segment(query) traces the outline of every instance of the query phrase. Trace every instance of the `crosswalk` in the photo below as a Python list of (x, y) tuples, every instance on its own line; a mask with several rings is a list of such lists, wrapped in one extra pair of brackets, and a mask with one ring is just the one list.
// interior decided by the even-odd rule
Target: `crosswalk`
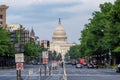
[[(65, 69), (67, 76), (66, 74), (67, 80), (84, 80), (86, 79), (84, 78), (88, 78), (85, 80), (87, 80), (90, 78), (91, 78), (90, 80), (93, 80), (93, 78), (96, 78), (96, 79), (97, 80), (97, 78), (99, 78), (103, 79), (102, 80), (106, 80), (104, 79), (108, 80), (110, 76), (111, 79), (112, 77), (116, 78), (116, 79), (120, 77), (120, 74), (115, 73), (115, 71), (111, 69), (110, 70), (108, 69), (86, 69), (82, 68), (84, 69), (77, 69), (72, 67), (74, 66), (67, 66), (66, 71)], [(47, 73), (45, 77), (45, 72), (44, 68), (42, 69), (41, 74), (41, 76), (39, 71), (38, 68), (33, 68), (33, 71), (31, 68), (30, 73), (31, 74), (27, 74), (29, 73), (29, 69), (27, 69), (23, 71), (22, 72), (22, 78), (25, 80), (65, 80), (63, 79), (64, 77), (64, 69), (60, 67), (56, 69), (51, 71), (51, 75), (49, 75), (49, 71), (47, 69)], [(16, 80), (16, 70), (1, 70), (0, 73), (0, 80), (2, 79), (3, 80)], [(100, 80), (100, 79), (98, 79), (99, 80)]]

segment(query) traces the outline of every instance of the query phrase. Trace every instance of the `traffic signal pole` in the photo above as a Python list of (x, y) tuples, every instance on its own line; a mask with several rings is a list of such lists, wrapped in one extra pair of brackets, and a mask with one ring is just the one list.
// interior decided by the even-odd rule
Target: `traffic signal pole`
[(47, 73), (47, 67), (45, 63), (45, 77)]
[(16, 80), (21, 80), (21, 70), (16, 70)]

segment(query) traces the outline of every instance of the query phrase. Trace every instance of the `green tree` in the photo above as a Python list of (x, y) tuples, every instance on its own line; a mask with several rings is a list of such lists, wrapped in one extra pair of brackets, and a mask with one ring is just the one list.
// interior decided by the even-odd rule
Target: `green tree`
[(62, 60), (62, 56), (61, 53), (59, 53), (56, 58), (58, 60)]
[(108, 3), (100, 4), (100, 11), (95, 11), (92, 16), (93, 17), (89, 19), (90, 21), (91, 22), (85, 25), (85, 29), (81, 32), (82, 34), (80, 40), (80, 52), (84, 54), (82, 55), (105, 55), (109, 53), (109, 51), (111, 51), (112, 57), (114, 60), (115, 63), (116, 56), (119, 54), (115, 55), (117, 54), (114, 53), (119, 51), (120, 41), (120, 13), (119, 15), (120, 11), (120, 0), (116, 0), (114, 4), (110, 3)]
[(55, 51), (53, 52), (51, 58), (52, 56), (52, 60), (56, 60), (57, 56), (57, 52)]
[(6, 55), (13, 56), (14, 54), (14, 47), (12, 41), (11, 43), (10, 33), (8, 32), (4, 29), (0, 27), (0, 55)]
[(75, 45), (75, 46), (70, 47), (70, 49), (68, 53), (69, 53), (70, 59), (77, 59), (81, 57), (82, 55), (81, 56), (82, 52), (81, 54), (79, 50), (80, 48), (80, 46), (79, 45)]
[(110, 18), (110, 14), (109, 14), (112, 8), (112, 4), (110, 3), (103, 3), (105, 4), (101, 4), (100, 7), (100, 11), (95, 11), (92, 16), (94, 17), (90, 19), (90, 23), (85, 25), (85, 29), (81, 32), (82, 34), (80, 41), (81, 39), (81, 49), (82, 47), (81, 51), (85, 52), (83, 53), (87, 55), (92, 54), (90, 55), (95, 54), (103, 54), (105, 53), (104, 49), (105, 51), (104, 44), (103, 45), (104, 41), (103, 39), (105, 35), (104, 33), (106, 29), (107, 26), (108, 28)]
[(70, 60), (69, 50), (65, 55), (65, 59), (66, 61)]
[(41, 47), (37, 45), (36, 45), (33, 43), (28, 43), (26, 45), (25, 43), (24, 51), (24, 55), (30, 60), (34, 60), (32, 59), (39, 58), (40, 57)]

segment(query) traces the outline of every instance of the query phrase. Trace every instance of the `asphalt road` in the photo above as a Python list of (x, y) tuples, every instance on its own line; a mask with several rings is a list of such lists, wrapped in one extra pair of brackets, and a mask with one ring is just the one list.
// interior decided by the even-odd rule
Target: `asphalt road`
[[(51, 75), (49, 75), (49, 67), (48, 69), (49, 66), (46, 67), (47, 71), (46, 69), (46, 76), (45, 73), (45, 65), (26, 65), (23, 71), (21, 71), (21, 75), (23, 80), (63, 80), (63, 74), (60, 73), (63, 73), (63, 69), (60, 67), (56, 68), (58, 69), (51, 70)], [(16, 69), (0, 69), (0, 80), (16, 80)], [(41, 77), (40, 75), (40, 71), (38, 70), (41, 70)]]
[(67, 68), (66, 67), (67, 71), (66, 69), (67, 75), (67, 80), (120, 80), (120, 73), (116, 73), (115, 70), (116, 69), (90, 69), (84, 68), (80, 69), (76, 69), (75, 66), (68, 65), (66, 66)]
[[(26, 80), (66, 80), (64, 79), (62, 79), (66, 76), (66, 79), (68, 80), (120, 80), (120, 73), (116, 73), (114, 69), (89, 69), (85, 68), (79, 69), (75, 68), (75, 66), (69, 65), (65, 65), (66, 70), (65, 71), (62, 67), (58, 67), (57, 69), (51, 71), (51, 75), (49, 77), (49, 72), (47, 67), (47, 73), (45, 77), (45, 73), (44, 69), (45, 69), (44, 65), (28, 65), (24, 67), (26, 68), (21, 72), (22, 76), (23, 79)], [(16, 70), (14, 69), (0, 69), (0, 80), (16, 80)], [(40, 77), (39, 70), (39, 69), (40, 67), (42, 71), (40, 72), (42, 73)], [(64, 74), (65, 72), (66, 74), (65, 76)]]

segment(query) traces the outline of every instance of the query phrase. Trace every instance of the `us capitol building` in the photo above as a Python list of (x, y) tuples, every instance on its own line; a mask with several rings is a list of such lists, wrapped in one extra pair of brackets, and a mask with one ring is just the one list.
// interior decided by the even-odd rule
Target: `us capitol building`
[(60, 17), (59, 20), (58, 25), (53, 33), (52, 42), (50, 44), (50, 51), (54, 52), (55, 51), (56, 51), (58, 55), (59, 53), (62, 54), (63, 59), (64, 57), (64, 56), (69, 50), (71, 46), (75, 45), (76, 44), (71, 44), (67, 42), (67, 38), (66, 33), (63, 28), (61, 22)]

